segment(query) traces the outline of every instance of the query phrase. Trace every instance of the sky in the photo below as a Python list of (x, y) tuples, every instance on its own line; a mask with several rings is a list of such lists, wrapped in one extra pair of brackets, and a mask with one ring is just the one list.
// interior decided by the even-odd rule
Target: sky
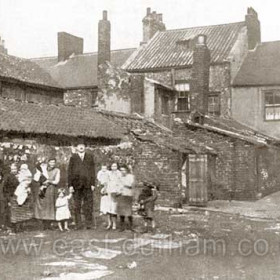
[(92, 52), (97, 50), (97, 31), (98, 21), (102, 18), (102, 10), (108, 10), (108, 17), (111, 22), (111, 49), (117, 49), (137, 47), (142, 39), (142, 20), (146, 13), (146, 8), (151, 6), (151, 9), (163, 14), (163, 20), (166, 25), (167, 29), (172, 29), (243, 21), (248, 7), (252, 7), (258, 12), (261, 23), (262, 41), (280, 40), (279, 0), (155, 0), (0, 0), (0, 35), (4, 41), (9, 54), (28, 58), (34, 57), (57, 56), (57, 32), (64, 31), (80, 37), (84, 38), (84, 52)]

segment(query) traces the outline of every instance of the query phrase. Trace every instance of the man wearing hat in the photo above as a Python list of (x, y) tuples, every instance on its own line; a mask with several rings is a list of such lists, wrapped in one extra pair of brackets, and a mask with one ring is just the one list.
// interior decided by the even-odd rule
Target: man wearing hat
[(73, 195), (74, 200), (75, 216), (76, 228), (78, 229), (82, 228), (81, 217), (81, 208), (83, 204), (83, 212), (85, 216), (85, 220), (87, 229), (90, 229), (92, 224), (93, 199), (93, 195), (95, 180), (95, 165), (94, 161), (93, 156), (85, 152), (85, 143), (80, 138), (76, 147), (76, 153), (73, 154), (70, 159), (68, 169), (68, 184), (70, 188), (70, 192), (74, 192)]

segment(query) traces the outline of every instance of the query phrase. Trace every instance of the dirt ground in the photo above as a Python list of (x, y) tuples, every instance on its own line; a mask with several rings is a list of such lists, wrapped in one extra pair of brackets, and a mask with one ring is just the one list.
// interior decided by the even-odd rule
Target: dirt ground
[(98, 218), (98, 227), (94, 230), (85, 230), (65, 232), (61, 233), (57, 230), (40, 231), (27, 225), (28, 230), (13, 236), (2, 232), (0, 238), (0, 279), (27, 279), (55, 280), (62, 279), (66, 280), (85, 279), (119, 279), (124, 280), (139, 279), (156, 279), (160, 280), (191, 279), (280, 279), (279, 261), (280, 257), (280, 224), (276, 220), (246, 219), (238, 215), (204, 211), (189, 211), (183, 214), (175, 212), (157, 211), (156, 218), (158, 222), (157, 232), (142, 234), (142, 218), (135, 218), (135, 233), (127, 232), (107, 232), (102, 224), (102, 220)]

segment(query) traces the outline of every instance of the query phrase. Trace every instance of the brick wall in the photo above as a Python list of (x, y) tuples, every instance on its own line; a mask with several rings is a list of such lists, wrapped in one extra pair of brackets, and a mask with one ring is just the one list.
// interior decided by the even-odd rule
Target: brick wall
[(220, 65), (210, 66), (209, 90), (211, 92), (216, 92), (220, 93), (220, 102), (221, 116), (230, 116), (231, 114), (231, 91), (230, 80), (231, 82), (230, 65), (227, 63)]
[(214, 148), (217, 152), (217, 156), (213, 162), (214, 166), (210, 167), (213, 172), (211, 172), (211, 186), (208, 187), (211, 192), (210, 196), (213, 199), (223, 199), (252, 200), (256, 199), (259, 192), (263, 194), (268, 194), (280, 189), (280, 176), (278, 171), (280, 167), (279, 159), (280, 153), (279, 149), (265, 148), (260, 149), (254, 145), (238, 139), (233, 138), (203, 129), (197, 128), (185, 127), (181, 124), (175, 123), (173, 129), (176, 133), (187, 136), (190, 139), (201, 145), (207, 145)]
[(98, 92), (97, 88), (89, 88), (87, 89), (79, 89), (67, 90), (64, 94), (64, 104), (67, 105), (73, 106), (88, 107), (94, 106), (96, 104), (97, 92)]

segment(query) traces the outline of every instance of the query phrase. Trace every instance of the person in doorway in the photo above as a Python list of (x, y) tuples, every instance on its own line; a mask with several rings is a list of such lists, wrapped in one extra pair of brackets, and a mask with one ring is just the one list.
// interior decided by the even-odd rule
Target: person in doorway
[(69, 162), (68, 171), (68, 181), (69, 189), (71, 193), (73, 192), (74, 205), (76, 229), (80, 229), (83, 227), (81, 217), (81, 208), (83, 204), (83, 212), (85, 216), (86, 228), (91, 230), (92, 226), (93, 198), (93, 192), (95, 188), (95, 163), (92, 155), (91, 155), (85, 151), (86, 146), (85, 146), (84, 142), (80, 139), (76, 147), (76, 153), (72, 155)]
[(133, 175), (129, 173), (129, 169), (126, 165), (122, 165), (120, 168), (121, 176), (122, 187), (121, 188), (121, 194), (118, 198), (117, 208), (117, 212), (120, 217), (120, 231), (124, 231), (125, 229), (125, 217), (127, 217), (128, 221), (128, 227), (127, 229), (132, 231), (133, 229), (132, 207), (134, 192), (134, 177)]

